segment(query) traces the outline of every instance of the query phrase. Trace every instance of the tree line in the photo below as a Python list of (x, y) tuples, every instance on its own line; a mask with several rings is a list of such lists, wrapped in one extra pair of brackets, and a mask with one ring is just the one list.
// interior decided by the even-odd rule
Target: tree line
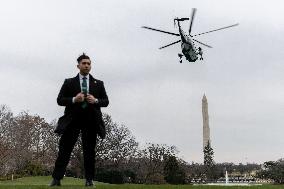
[[(106, 127), (107, 136), (104, 140), (98, 139), (96, 150), (96, 176), (99, 181), (111, 183), (123, 183), (127, 182), (138, 183), (166, 183), (168, 176), (165, 180), (164, 174), (164, 170), (166, 159), (174, 160), (178, 165), (180, 161), (176, 156), (177, 152), (176, 147), (163, 144), (159, 144), (149, 143), (143, 147), (139, 147), (138, 143), (132, 133), (125, 125), (121, 125), (113, 121), (110, 115), (104, 113), (103, 117)], [(56, 124), (55, 120), (48, 124), (43, 118), (38, 115), (32, 115), (24, 111), (15, 116), (7, 105), (0, 105), (0, 179), (10, 179), (12, 174), (15, 177), (42, 175), (51, 175), (58, 150), (59, 136), (53, 132)], [(80, 136), (71, 155), (70, 162), (67, 168), (66, 175), (79, 178), (84, 178), (84, 172), (82, 148), (82, 142)]]
[[(203, 164), (193, 163), (188, 163), (178, 157), (178, 150), (175, 146), (162, 144), (149, 143), (141, 147), (131, 132), (125, 125), (119, 124), (113, 121), (110, 115), (103, 113), (103, 117), (106, 127), (106, 137), (104, 140), (98, 139), (96, 150), (96, 180), (109, 183), (135, 183), (158, 184), (168, 183), (173, 184), (181, 184), (190, 183), (193, 178), (204, 178), (213, 180), (224, 176), (224, 168), (230, 173), (237, 170), (241, 173), (249, 172), (256, 169), (260, 169), (260, 165), (254, 164), (243, 165), (243, 164), (236, 165), (232, 163), (215, 164), (213, 160), (213, 149), (208, 148), (208, 152), (209, 156), (205, 156), (208, 161)], [(38, 115), (32, 115), (24, 111), (15, 116), (7, 105), (0, 105), (0, 179), (11, 179), (11, 175), (17, 177), (43, 175), (51, 175), (58, 150), (59, 136), (53, 132), (57, 121), (55, 120), (48, 124), (43, 118)], [(66, 176), (84, 178), (84, 170), (81, 138), (79, 137), (78, 141), (75, 146), (66, 172)], [(260, 177), (265, 177), (264, 172)]]

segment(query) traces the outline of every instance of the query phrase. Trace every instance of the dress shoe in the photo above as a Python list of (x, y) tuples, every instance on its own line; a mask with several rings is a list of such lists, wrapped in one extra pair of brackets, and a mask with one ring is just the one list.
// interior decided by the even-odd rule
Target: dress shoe
[(92, 180), (86, 180), (85, 186), (87, 187), (91, 186), (89, 187), (94, 187), (95, 189), (95, 186)]
[(53, 179), (49, 186), (51, 187), (56, 186), (61, 186), (60, 180), (56, 179)]

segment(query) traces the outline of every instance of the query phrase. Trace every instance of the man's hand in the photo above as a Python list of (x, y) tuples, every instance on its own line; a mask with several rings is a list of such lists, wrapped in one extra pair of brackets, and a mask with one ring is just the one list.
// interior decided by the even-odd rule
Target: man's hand
[(74, 100), (76, 104), (78, 102), (83, 102), (84, 100), (84, 95), (81, 91), (81, 93), (78, 93), (75, 98)]
[(97, 100), (93, 95), (89, 94), (88, 94), (86, 98), (87, 102), (91, 104), (93, 104), (97, 102)]

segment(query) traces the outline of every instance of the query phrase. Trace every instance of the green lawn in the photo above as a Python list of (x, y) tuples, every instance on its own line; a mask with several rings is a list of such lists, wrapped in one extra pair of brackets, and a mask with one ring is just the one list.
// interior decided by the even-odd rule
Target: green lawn
[[(97, 187), (95, 188), (100, 189), (155, 189), (223, 189), (227, 188), (232, 189), (284, 189), (284, 185), (273, 185), (251, 186), (206, 186), (178, 185), (147, 185), (125, 184), (118, 185), (112, 184), (108, 184), (96, 182)], [(49, 189), (48, 185), (51, 181), (51, 177), (26, 177), (24, 178), (20, 178), (13, 181), (0, 181), (0, 189)], [(67, 177), (62, 180), (62, 187), (54, 187), (52, 188), (73, 189), (80, 189), (87, 188), (84, 185), (84, 180), (80, 179), (70, 178)]]

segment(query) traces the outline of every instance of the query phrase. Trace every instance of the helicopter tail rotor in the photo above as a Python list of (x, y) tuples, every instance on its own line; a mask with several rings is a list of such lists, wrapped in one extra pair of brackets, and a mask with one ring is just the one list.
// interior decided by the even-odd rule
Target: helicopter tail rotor
[(175, 18), (174, 21), (184, 21), (189, 20), (189, 18)]
[(180, 18), (179, 21), (182, 21), (189, 20), (189, 18)]
[(190, 19), (188, 18), (175, 18), (174, 21), (174, 27), (176, 27), (176, 22), (185, 21)]

